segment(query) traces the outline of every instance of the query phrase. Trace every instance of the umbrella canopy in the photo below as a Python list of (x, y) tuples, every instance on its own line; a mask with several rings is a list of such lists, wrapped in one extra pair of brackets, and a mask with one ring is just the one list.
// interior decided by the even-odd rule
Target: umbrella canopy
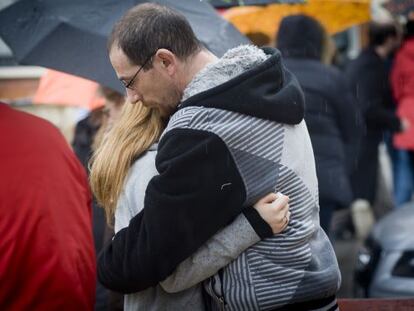
[[(127, 0), (21, 0), (0, 11), (0, 35), (12, 51), (17, 61), (21, 64), (43, 66), (83, 77), (123, 92), (123, 86), (118, 80), (110, 64), (106, 48), (106, 41), (115, 22), (129, 9), (138, 3), (151, 1)], [(220, 17), (211, 5), (204, 1), (172, 0), (155, 1), (175, 9), (183, 13), (189, 21), (200, 41), (215, 54), (220, 56), (228, 49), (244, 43), (249, 43), (248, 39), (238, 32), (231, 24)]]
[(262, 5), (266, 5), (274, 3), (302, 3), (306, 1), (302, 0), (207, 0), (210, 4), (217, 8), (227, 8), (237, 6), (251, 6)]
[(327, 30), (331, 35), (344, 30), (352, 26), (364, 23), (371, 19), (370, 10), (370, 0), (309, 0), (304, 4), (279, 4), (269, 5), (265, 7), (238, 7), (232, 8), (223, 13), (223, 17), (231, 22), (243, 33), (264, 33), (270, 38), (274, 38), (281, 20), (286, 16), (294, 14), (305, 14), (313, 17), (319, 21)]

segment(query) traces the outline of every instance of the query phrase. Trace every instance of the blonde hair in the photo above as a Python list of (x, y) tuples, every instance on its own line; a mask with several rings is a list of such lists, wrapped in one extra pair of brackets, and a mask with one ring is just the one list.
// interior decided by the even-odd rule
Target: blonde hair
[[(101, 144), (105, 136), (110, 129), (109, 118), (107, 111), (107, 107), (108, 103), (112, 103), (118, 106), (123, 106), (126, 100), (125, 96), (117, 91), (113, 90), (110, 88), (101, 85), (98, 89), (98, 94), (105, 99), (105, 104), (102, 108), (95, 109), (100, 111), (99, 120), (99, 127), (94, 137), (92, 144), (92, 151), (95, 152)], [(93, 116), (95, 114), (90, 114)]]
[(158, 140), (164, 127), (164, 123), (158, 110), (146, 107), (140, 102), (133, 104), (126, 102), (122, 109), (120, 117), (109, 131), (104, 134), (91, 160), (91, 166), (90, 181), (92, 190), (98, 202), (104, 208), (108, 224), (111, 224), (115, 213), (116, 206), (130, 168), (136, 159), (141, 155), (153, 144)]

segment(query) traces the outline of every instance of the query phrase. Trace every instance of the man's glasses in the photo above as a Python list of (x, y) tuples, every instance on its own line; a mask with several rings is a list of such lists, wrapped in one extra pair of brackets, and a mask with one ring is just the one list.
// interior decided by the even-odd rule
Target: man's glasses
[(129, 89), (133, 89), (132, 87), (136, 78), (139, 73), (146, 65), (149, 61), (154, 55), (156, 53), (152, 53), (145, 61), (142, 66), (140, 66), (136, 73), (134, 75), (129, 81), (129, 82), (122, 81), (125, 87), (125, 88)]

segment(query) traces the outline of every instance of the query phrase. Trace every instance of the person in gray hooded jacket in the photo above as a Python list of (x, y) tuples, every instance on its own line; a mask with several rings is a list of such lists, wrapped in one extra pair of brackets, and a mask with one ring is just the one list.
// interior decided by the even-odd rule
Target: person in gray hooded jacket
[[(131, 102), (141, 100), (146, 106), (159, 108), (164, 116), (172, 115), (158, 145), (156, 167), (159, 174), (151, 179), (146, 190), (144, 209), (130, 221), (129, 226), (119, 231), (100, 256), (98, 272), (101, 282), (112, 289), (126, 293), (140, 291), (157, 284), (173, 273), (179, 263), (192, 254), (218, 231), (242, 213), (263, 240), (248, 249), (205, 284), (212, 308), (218, 307), (230, 310), (268, 310), (280, 308), (332, 310), (336, 308), (335, 294), (339, 287), (340, 276), (334, 252), (327, 237), (319, 225), (318, 191), (314, 160), (309, 136), (303, 118), (303, 95), (297, 81), (283, 66), (279, 52), (274, 49), (261, 50), (252, 46), (242, 46), (229, 51), (219, 60), (199, 44), (185, 18), (168, 8), (153, 4), (144, 4), (131, 9), (115, 27), (109, 42), (110, 58), (119, 78), (124, 81)], [(263, 195), (273, 191), (279, 191), (290, 196), (291, 221), (283, 233), (276, 236), (251, 205)]]

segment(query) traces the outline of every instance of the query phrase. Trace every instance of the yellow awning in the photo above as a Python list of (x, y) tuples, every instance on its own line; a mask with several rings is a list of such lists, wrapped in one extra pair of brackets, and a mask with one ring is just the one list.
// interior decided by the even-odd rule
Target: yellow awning
[(223, 17), (233, 23), (242, 33), (257, 32), (262, 32), (269, 36), (272, 41), (277, 31), (278, 26), (282, 18), (288, 15), (299, 14), (305, 14), (314, 17), (322, 23), (330, 34), (334, 34), (355, 25), (361, 24), (367, 22), (371, 19), (370, 12), (370, 0), (308, 0), (305, 4), (274, 4), (263, 7), (235, 7), (228, 10), (223, 13)]

